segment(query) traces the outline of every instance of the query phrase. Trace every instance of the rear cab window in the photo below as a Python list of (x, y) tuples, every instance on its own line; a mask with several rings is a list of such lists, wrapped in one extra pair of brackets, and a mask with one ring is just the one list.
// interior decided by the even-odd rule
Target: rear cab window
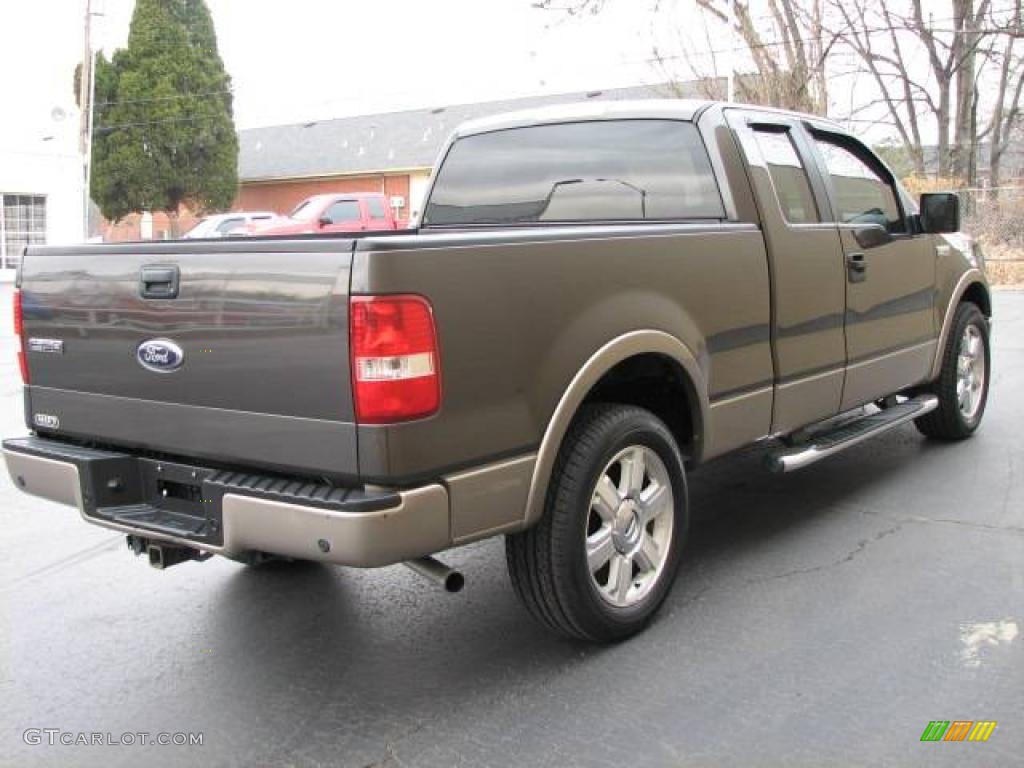
[(369, 217), (373, 219), (384, 219), (386, 216), (386, 210), (383, 198), (377, 197), (368, 197), (366, 201)]
[(805, 168), (800, 158), (788, 129), (782, 126), (764, 126), (756, 125), (752, 128), (762, 155), (767, 165), (776, 194), (786, 221), (793, 224), (817, 223), (821, 221), (819, 212)]
[(692, 220), (722, 220), (726, 215), (708, 155), (697, 128), (690, 122), (661, 119), (624, 119), (563, 123), (507, 129), (460, 138), (451, 146), (439, 172), (423, 217), (424, 226), (515, 225), (609, 221), (626, 222)]

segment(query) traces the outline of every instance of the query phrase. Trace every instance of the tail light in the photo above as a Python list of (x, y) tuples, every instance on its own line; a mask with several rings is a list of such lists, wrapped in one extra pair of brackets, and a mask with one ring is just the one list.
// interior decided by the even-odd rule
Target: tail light
[(20, 290), (15, 290), (13, 296), (14, 331), (18, 339), (18, 346), (17, 357), (22, 380), (24, 384), (29, 384), (29, 376), (25, 351), (25, 346), (23, 336), (23, 320), (22, 295)]
[(361, 423), (380, 424), (399, 422), (426, 417), (436, 412), (440, 403), (440, 363), (432, 308), (426, 299), (412, 295), (354, 296), (350, 299), (350, 339), (353, 387), (357, 420)]

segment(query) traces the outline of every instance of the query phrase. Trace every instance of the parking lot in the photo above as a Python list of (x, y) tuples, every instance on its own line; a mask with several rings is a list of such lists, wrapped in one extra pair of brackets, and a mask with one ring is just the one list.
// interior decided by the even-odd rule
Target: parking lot
[[(371, 572), (302, 564), (250, 568), (218, 558), (158, 572), (129, 554), (120, 535), (84, 524), (74, 511), (16, 493), (5, 473), (0, 481), (0, 723), (0, 765), (429, 766), (1018, 765), (1024, 752), (1024, 475), (1024, 293), (999, 292), (996, 301), (992, 395), (984, 427), (975, 439), (955, 446), (925, 442), (910, 425), (794, 475), (768, 476), (756, 451), (718, 461), (691, 477), (691, 499), (698, 518), (675, 589), (649, 631), (619, 646), (597, 648), (553, 638), (532, 623), (512, 594), (500, 539), (467, 547), (445, 556), (466, 573), (467, 587), (458, 595), (445, 595), (401, 566)], [(10, 313), (10, 286), (3, 286), (0, 355), (0, 428), (4, 437), (25, 433)], [(27, 729), (110, 734), (202, 733), (202, 746), (28, 744)], [(987, 743), (921, 743), (919, 739), (930, 720), (993, 720), (999, 723)]]

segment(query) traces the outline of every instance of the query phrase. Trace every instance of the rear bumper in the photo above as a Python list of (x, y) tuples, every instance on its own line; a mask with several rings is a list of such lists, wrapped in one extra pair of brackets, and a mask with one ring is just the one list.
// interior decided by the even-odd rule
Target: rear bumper
[[(147, 459), (128, 454), (84, 448), (52, 440), (30, 437), (3, 441), (3, 453), (12, 482), (24, 492), (77, 508), (86, 522), (153, 540), (170, 542), (235, 557), (258, 552), (359, 567), (382, 566), (436, 552), (451, 545), (449, 498), (446, 488), (436, 483), (409, 490), (372, 492), (340, 489), (281, 478), (234, 473)], [(173, 492), (170, 500), (160, 494), (169, 488)]]

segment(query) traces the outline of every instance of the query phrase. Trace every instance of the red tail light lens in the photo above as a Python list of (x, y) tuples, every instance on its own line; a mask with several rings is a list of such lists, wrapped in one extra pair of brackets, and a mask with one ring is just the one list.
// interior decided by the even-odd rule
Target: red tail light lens
[(426, 417), (436, 412), (440, 403), (440, 363), (432, 308), (425, 298), (412, 295), (389, 296), (353, 296), (350, 300), (350, 336), (353, 388), (357, 421), (368, 424), (386, 424)]
[(22, 295), (20, 290), (16, 290), (13, 295), (14, 332), (18, 337), (18, 346), (17, 357), (22, 380), (24, 384), (29, 384), (29, 375), (25, 353), (25, 346), (23, 336), (23, 322)]

